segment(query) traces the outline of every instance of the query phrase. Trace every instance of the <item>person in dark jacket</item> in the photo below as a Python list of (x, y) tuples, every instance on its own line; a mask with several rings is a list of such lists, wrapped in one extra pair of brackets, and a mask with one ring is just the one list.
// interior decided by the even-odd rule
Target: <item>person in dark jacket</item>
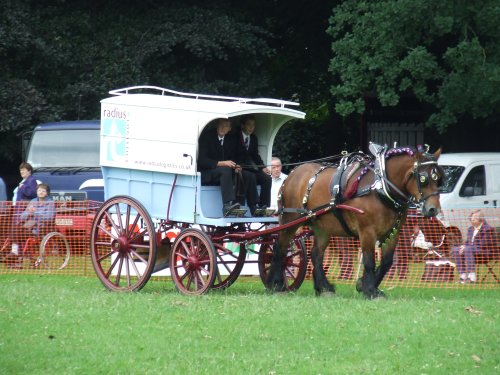
[[(253, 115), (243, 115), (240, 120), (241, 131), (234, 134), (235, 142), (237, 146), (236, 151), (236, 162), (243, 167), (243, 179), (245, 180), (246, 194), (246, 201), (253, 216), (255, 213), (256, 209), (265, 209), (271, 206), (271, 190), (272, 182), (270, 169), (266, 166), (259, 154), (258, 147), (258, 138), (254, 133), (256, 125), (255, 119)], [(257, 185), (261, 185), (261, 191), (259, 196), (257, 189)]]
[(452, 248), (452, 254), (457, 266), (460, 277), (460, 281), (463, 283), (476, 282), (476, 271), (475, 254), (481, 254), (487, 257), (492, 250), (496, 247), (496, 238), (495, 229), (487, 223), (481, 210), (473, 210), (470, 216), (470, 221), (472, 225), (468, 228), (466, 242), (463, 244)]
[(233, 183), (233, 178), (234, 172), (240, 169), (235, 161), (235, 145), (232, 139), (227, 135), (231, 129), (231, 122), (227, 119), (221, 118), (216, 120), (216, 127), (203, 132), (199, 140), (199, 147), (197, 167), (201, 174), (201, 181), (202, 185), (220, 185), (223, 205), (223, 216), (231, 215), (231, 211), (240, 207), (237, 201)]
[[(37, 197), (37, 182), (34, 176), (32, 176), (33, 168), (29, 163), (24, 162), (20, 164), (19, 169), (22, 180), (14, 190), (13, 200), (14, 210), (14, 214), (12, 232), (16, 230), (20, 223), (20, 216), (26, 207), (28, 202)], [(12, 243), (12, 254), (17, 255), (19, 247), (17, 243)], [(17, 236), (13, 236), (15, 239)]]
[(22, 180), (18, 186), (15, 190), (14, 198), (14, 202), (29, 201), (37, 197), (36, 190), (37, 192), (37, 182), (34, 176), (32, 176), (33, 168), (29, 163), (24, 162), (20, 164), (19, 169)]

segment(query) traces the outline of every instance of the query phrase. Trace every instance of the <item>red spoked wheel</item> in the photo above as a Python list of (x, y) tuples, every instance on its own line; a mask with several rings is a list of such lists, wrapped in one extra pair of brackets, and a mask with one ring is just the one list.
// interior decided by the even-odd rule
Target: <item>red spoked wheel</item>
[(231, 245), (235, 248), (231, 249), (224, 246), (224, 243), (213, 243), (216, 249), (217, 263), (218, 267), (215, 280), (212, 289), (223, 289), (227, 288), (234, 283), (240, 274), (245, 262), (247, 252), (245, 246), (237, 243), (226, 243), (226, 246)]
[(189, 228), (181, 232), (177, 237), (172, 246), (170, 265), (171, 275), (177, 289), (182, 293), (188, 295), (200, 295), (206, 293), (213, 285), (217, 271), (217, 266), (216, 253), (212, 242), (207, 234), (197, 229)]
[[(283, 260), (283, 273), (286, 290), (291, 291), (297, 290), (303, 282), (306, 274), (307, 260), (305, 241), (303, 238), (295, 238), (291, 243), (286, 255)], [(273, 255), (272, 244), (266, 243), (261, 245), (258, 260), (259, 275), (264, 285), (266, 282)]]
[(140, 203), (131, 197), (117, 196), (108, 200), (99, 208), (92, 224), (90, 246), (92, 264), (98, 277), (105, 287), (113, 291), (136, 291), (141, 289), (148, 281), (152, 273), (156, 260), (156, 237), (154, 224), (146, 210)]

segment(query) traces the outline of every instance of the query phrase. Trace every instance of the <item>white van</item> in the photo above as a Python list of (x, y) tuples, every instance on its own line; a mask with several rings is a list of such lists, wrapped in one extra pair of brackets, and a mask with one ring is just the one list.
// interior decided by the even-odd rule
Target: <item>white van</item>
[(448, 154), (442, 154), (438, 160), (439, 165), (443, 168), (446, 175), (445, 181), (440, 191), (440, 202), (443, 209), (462, 208), (477, 208), (500, 207), (500, 153), (452, 153)]

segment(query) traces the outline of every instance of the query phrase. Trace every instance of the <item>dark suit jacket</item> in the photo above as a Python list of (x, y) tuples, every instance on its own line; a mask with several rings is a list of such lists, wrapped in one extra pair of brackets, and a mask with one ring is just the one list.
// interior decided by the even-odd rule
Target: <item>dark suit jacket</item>
[[(264, 163), (258, 152), (258, 139), (256, 135), (252, 134), (250, 136), (250, 140), (249, 149), (247, 150), (244, 143), (244, 139), (241, 131), (239, 131), (233, 135), (234, 142), (237, 148), (236, 151), (236, 163), (243, 166), (253, 165), (257, 165), (259, 171), (264, 167)], [(248, 167), (244, 169), (255, 169)]]
[(474, 226), (468, 227), (466, 244), (471, 245), (477, 248), (480, 253), (487, 254), (493, 250), (497, 246), (496, 241), (496, 236), (495, 229), (485, 222), (484, 222), (480, 229), (475, 238), (472, 244), (472, 238), (474, 230)]
[(235, 146), (234, 141), (228, 134), (224, 138), (224, 143), (221, 147), (218, 136), (217, 131), (214, 127), (201, 134), (199, 141), (198, 160), (197, 165), (198, 171), (213, 169), (217, 167), (217, 161), (230, 160), (235, 161)]

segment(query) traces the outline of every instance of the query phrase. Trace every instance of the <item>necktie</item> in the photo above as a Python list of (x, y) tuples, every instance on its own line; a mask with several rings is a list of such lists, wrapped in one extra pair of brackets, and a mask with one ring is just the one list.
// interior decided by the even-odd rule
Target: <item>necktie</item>
[(249, 145), (249, 139), (248, 135), (245, 139), (245, 147), (248, 151)]
[(223, 146), (223, 140), (225, 139), (221, 138), (220, 139), (220, 145)]

